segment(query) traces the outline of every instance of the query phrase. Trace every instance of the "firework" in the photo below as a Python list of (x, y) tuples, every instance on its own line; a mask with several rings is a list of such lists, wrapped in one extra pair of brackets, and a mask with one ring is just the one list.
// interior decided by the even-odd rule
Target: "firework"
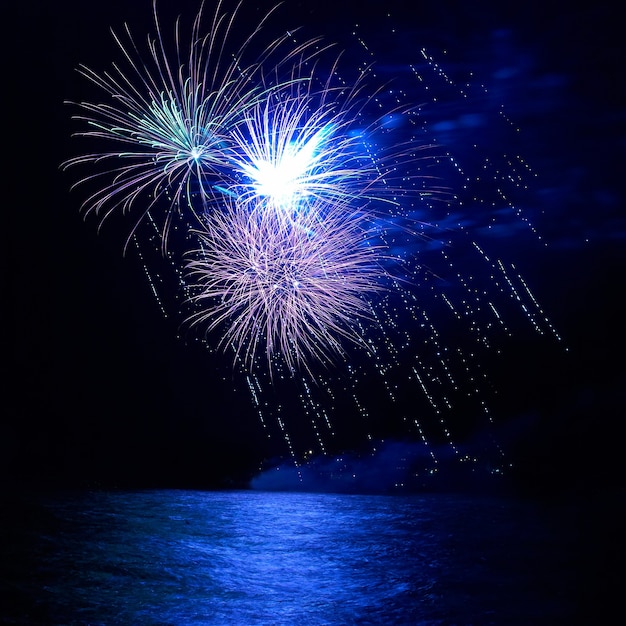
[(201, 243), (188, 265), (189, 274), (197, 292), (191, 299), (199, 309), (189, 320), (192, 324), (205, 324), (209, 331), (225, 326), (220, 342), (221, 347), (232, 346), (250, 370), (258, 356), (263, 353), (271, 369), (273, 358), (282, 358), (289, 369), (306, 364), (309, 358), (326, 361), (343, 352), (342, 341), (347, 340), (362, 346), (366, 345), (356, 322), (368, 316), (368, 298), (383, 288), (381, 279), (384, 275), (378, 259), (379, 250), (368, 242), (369, 221), (364, 214), (350, 212), (338, 205), (315, 205), (291, 220), (285, 220), (282, 208), (260, 204), (251, 209), (249, 204), (230, 202), (223, 210), (209, 215), (204, 229), (196, 232)]
[(290, 37), (285, 35), (273, 40), (249, 63), (245, 63), (247, 49), (258, 37), (267, 16), (232, 54), (226, 51), (239, 6), (231, 14), (223, 13), (221, 1), (217, 6), (207, 35), (202, 35), (203, 10), (199, 11), (192, 25), (190, 46), (183, 48), (179, 21), (175, 30), (175, 53), (168, 56), (155, 5), (154, 14), (156, 37), (147, 39), (147, 55), (142, 55), (127, 25), (123, 37), (113, 34), (125, 60), (125, 66), (114, 64), (111, 71), (99, 73), (81, 65), (78, 71), (108, 96), (108, 102), (78, 104), (83, 113), (74, 117), (89, 128), (78, 135), (108, 142), (108, 150), (71, 158), (63, 164), (64, 168), (80, 165), (96, 166), (102, 170), (80, 180), (77, 185), (103, 180), (102, 186), (85, 200), (83, 207), (87, 213), (93, 212), (104, 218), (118, 210), (125, 212), (139, 206), (140, 217), (137, 222), (162, 200), (167, 201), (166, 217), (162, 226), (164, 245), (174, 210), (185, 208), (197, 220), (198, 214), (191, 197), (199, 195), (201, 208), (213, 198), (214, 185), (232, 172), (230, 154), (233, 144), (232, 130), (249, 108), (266, 95), (267, 88), (259, 74), (264, 62), (275, 53), (281, 52), (277, 66), (293, 61), (294, 55), (301, 60), (316, 41), (310, 41), (284, 52), (280, 49)]
[(361, 203), (368, 198), (379, 177), (375, 162), (367, 153), (363, 145), (372, 129), (360, 130), (356, 123), (361, 105), (359, 84), (350, 89), (321, 82), (313, 69), (309, 75), (302, 75), (303, 64), (297, 64), (297, 73), (247, 110), (243, 122), (233, 130), (234, 152), (232, 164), (241, 181), (230, 190), (240, 203), (256, 203), (263, 201), (282, 208), (289, 212), (315, 201), (344, 203), (356, 199)]

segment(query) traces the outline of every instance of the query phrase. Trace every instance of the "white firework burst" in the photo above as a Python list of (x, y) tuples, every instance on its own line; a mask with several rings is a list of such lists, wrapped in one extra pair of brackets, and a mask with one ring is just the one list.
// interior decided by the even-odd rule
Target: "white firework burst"
[(300, 63), (295, 69), (296, 73), (246, 110), (242, 123), (233, 128), (234, 154), (232, 165), (239, 174), (239, 182), (229, 190), (242, 203), (266, 202), (288, 210), (318, 201), (330, 203), (359, 199), (361, 203), (368, 198), (380, 175), (375, 162), (364, 148), (364, 142), (371, 129), (359, 129), (356, 124), (359, 108), (362, 104), (359, 83), (351, 89), (343, 87), (331, 87), (328, 82), (321, 84), (314, 69), (307, 75), (303, 74), (304, 63)]

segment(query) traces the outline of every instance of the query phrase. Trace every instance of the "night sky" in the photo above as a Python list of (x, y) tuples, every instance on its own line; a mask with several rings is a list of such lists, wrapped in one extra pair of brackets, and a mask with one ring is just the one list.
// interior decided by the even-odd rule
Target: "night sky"
[[(243, 484), (266, 460), (286, 455), (281, 439), (266, 437), (244, 389), (234, 384), (229, 365), (180, 333), (177, 316), (163, 317), (134, 250), (122, 255), (129, 221), (117, 220), (97, 231), (98, 220), (80, 216), (81, 193), (69, 191), (76, 178), (60, 170), (60, 162), (79, 153), (66, 100), (85, 98), (94, 91), (74, 70), (81, 63), (100, 71), (120, 56), (108, 28), (128, 22), (138, 39), (153, 31), (151, 2), (42, 2), (12, 3), (4, 20), (4, 107), (5, 162), (3, 167), (2, 324), (5, 346), (0, 442), (1, 476), (9, 485), (218, 487)], [(622, 31), (611, 3), (602, 2), (576, 8), (572, 3), (538, 3), (446, 2), (384, 3), (403, 28), (394, 39), (378, 41), (382, 77), (394, 77), (394, 62), (405, 67), (414, 57), (413, 48), (424, 46), (441, 57), (444, 68), (472, 67), (477, 81), (489, 86), (521, 128), (520, 149), (537, 174), (526, 210), (547, 245), (516, 245), (516, 237), (503, 237), (492, 245), (517, 264), (563, 339), (559, 346), (524, 331), (507, 341), (502, 358), (486, 364), (499, 391), (497, 403), (503, 435), (508, 438), (518, 487), (546, 490), (622, 484), (623, 442), (619, 434), (626, 399), (624, 275), (626, 264), (623, 168), (626, 145)], [(307, 33), (339, 39), (357, 20), (375, 43), (381, 3), (288, 2), (274, 24), (303, 25)], [(350, 448), (350, 432), (356, 424), (339, 425), (339, 448)], [(197, 2), (177, 2), (177, 11), (193, 17)], [(249, 0), (251, 24), (263, 10), (257, 1)], [(173, 10), (163, 7), (163, 22)]]

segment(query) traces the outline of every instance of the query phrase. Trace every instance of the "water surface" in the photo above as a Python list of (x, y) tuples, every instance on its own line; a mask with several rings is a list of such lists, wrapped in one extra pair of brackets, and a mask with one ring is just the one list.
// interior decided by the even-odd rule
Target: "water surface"
[(43, 496), (29, 504), (29, 513), (5, 528), (6, 550), (2, 587), (7, 624), (94, 624), (199, 625), (438, 624), (572, 624), (576, 615), (579, 568), (574, 535), (564, 516), (548, 515), (542, 506), (518, 500), (450, 495), (375, 496), (369, 495), (241, 492), (166, 491), (69, 493)]

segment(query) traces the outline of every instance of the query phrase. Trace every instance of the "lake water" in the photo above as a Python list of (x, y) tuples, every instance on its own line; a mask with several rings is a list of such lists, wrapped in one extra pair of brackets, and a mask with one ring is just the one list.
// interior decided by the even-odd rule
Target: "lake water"
[(214, 492), (170, 491), (70, 493), (24, 498), (6, 514), (3, 528), (2, 615), (6, 624), (270, 625), (395, 624), (444, 625), (485, 624), (575, 624), (585, 603), (586, 575), (582, 572), (578, 530), (569, 513), (522, 500), (452, 495), (371, 496), (244, 491)]

